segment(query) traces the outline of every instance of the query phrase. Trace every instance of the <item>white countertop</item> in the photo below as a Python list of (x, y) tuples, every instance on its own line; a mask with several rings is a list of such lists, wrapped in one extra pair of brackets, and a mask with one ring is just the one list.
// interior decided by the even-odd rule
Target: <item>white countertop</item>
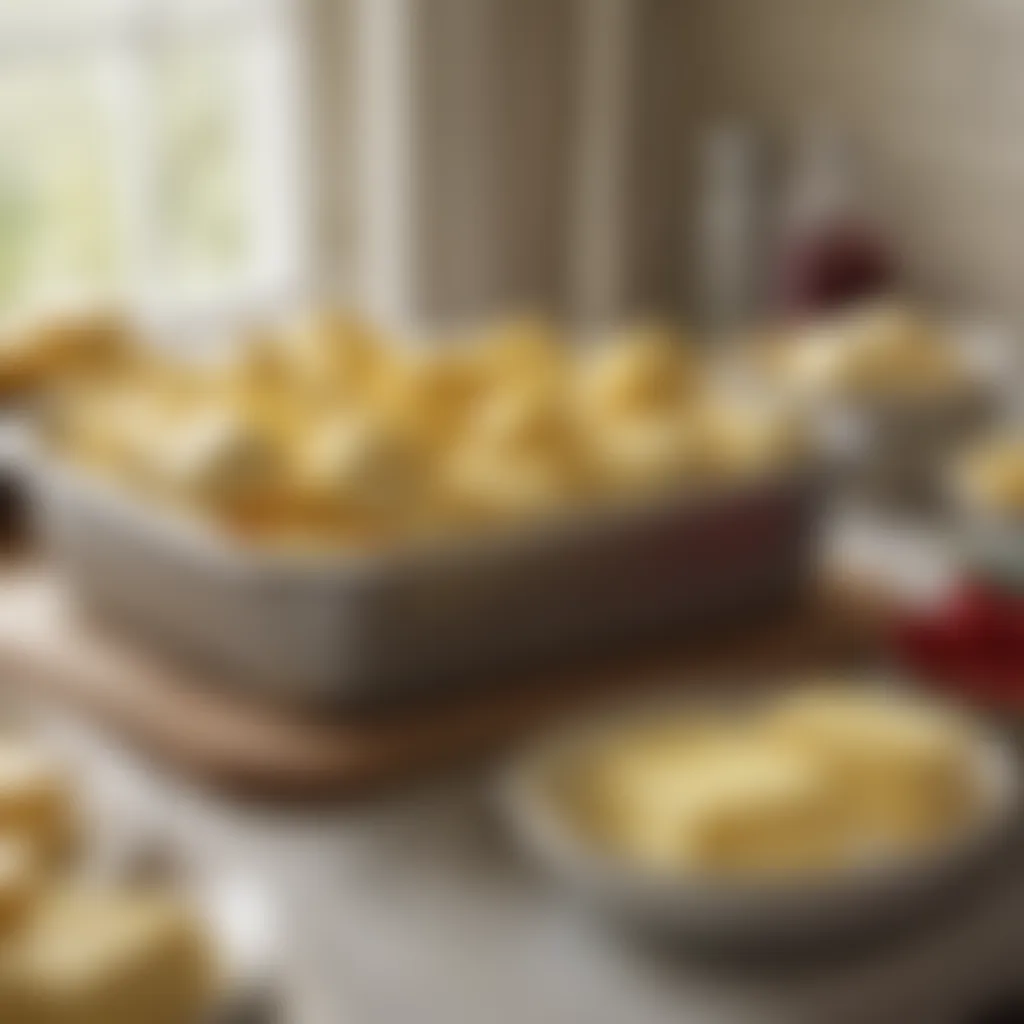
[(288, 1007), (285, 1024), (592, 1024), (910, 1024), (954, 1024), (982, 1002), (1020, 980), (1020, 954), (1024, 947), (1024, 871), (1011, 868), (964, 901), (943, 909), (933, 923), (853, 957), (835, 957), (812, 967), (764, 970), (710, 964), (635, 947), (567, 900), (518, 857), (489, 805), (485, 774), (428, 784), (419, 791), (350, 807), (279, 811), (233, 806), (157, 776), (129, 755), (111, 748), (77, 724), (60, 729), (84, 760), (108, 804), (136, 823), (153, 823), (206, 863), (253, 875), (268, 890), (278, 917), (282, 971)]
[[(898, 1024), (955, 1024), (980, 1002), (1018, 981), (1024, 941), (1024, 861), (925, 928), (880, 950), (803, 969), (765, 971), (704, 965), (680, 955), (673, 958), (632, 947), (557, 893), (518, 858), (488, 804), (488, 768), (355, 806), (277, 810), (243, 807), (167, 778), (77, 721), (56, 721), (61, 740), (83, 761), (100, 800), (127, 819), (164, 830), (197, 858), (256, 875), (277, 906), (287, 1006), (283, 1024), (674, 1024)], [(851, 531), (846, 541), (859, 562), (871, 553), (891, 571), (898, 554), (902, 582), (923, 588), (937, 564), (933, 553), (898, 538)]]

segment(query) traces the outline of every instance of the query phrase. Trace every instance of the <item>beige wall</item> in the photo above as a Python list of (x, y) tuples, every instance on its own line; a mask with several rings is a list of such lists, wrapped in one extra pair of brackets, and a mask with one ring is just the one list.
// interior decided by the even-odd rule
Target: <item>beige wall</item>
[[(1024, 317), (1024, 0), (343, 0), (370, 15), (374, 42), (357, 35), (359, 60), (370, 72), (356, 103), (370, 127), (349, 139), (352, 151), (373, 156), (351, 202), (358, 234), (354, 267), (382, 311), (427, 321), (524, 301), (600, 313), (682, 308), (692, 289), (693, 170), (703, 129), (722, 119), (741, 120), (781, 144), (809, 117), (832, 115), (862, 154), (869, 201), (885, 217), (915, 281), (935, 296)], [(611, 54), (596, 77), (589, 71), (595, 55)]]
[(831, 115), (844, 125), (863, 153), (872, 203), (884, 213), (914, 275), (925, 287), (951, 299), (1004, 309), (1024, 322), (1024, 3), (1019, 0), (692, 0), (696, 18), (681, 46), (696, 59), (697, 101), (702, 122), (726, 115), (748, 119), (781, 139), (806, 116)]

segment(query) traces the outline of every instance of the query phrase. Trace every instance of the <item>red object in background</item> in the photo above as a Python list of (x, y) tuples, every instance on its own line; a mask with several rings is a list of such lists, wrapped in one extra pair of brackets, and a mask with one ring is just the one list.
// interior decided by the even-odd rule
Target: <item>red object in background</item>
[(782, 212), (774, 273), (774, 305), (782, 316), (802, 318), (820, 315), (891, 292), (897, 284), (896, 262), (884, 236), (863, 208), (861, 191), (849, 149), (833, 125), (825, 123), (810, 126), (799, 139)]
[(894, 285), (894, 264), (881, 244), (867, 228), (852, 221), (837, 221), (808, 229), (806, 236), (794, 238), (782, 255), (779, 288), (779, 301), (784, 315), (802, 317), (829, 313), (885, 293)]
[(973, 697), (1003, 705), (1024, 705), (1024, 596), (973, 581), (961, 585), (941, 607), (930, 612), (909, 616), (895, 626), (892, 643), (900, 661), (917, 679), (934, 683), (968, 698)]

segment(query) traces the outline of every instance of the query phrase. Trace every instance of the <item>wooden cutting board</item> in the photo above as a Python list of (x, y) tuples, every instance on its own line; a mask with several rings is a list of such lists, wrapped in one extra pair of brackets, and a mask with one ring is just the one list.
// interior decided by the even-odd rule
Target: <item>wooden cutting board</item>
[(396, 783), (500, 749), (517, 737), (610, 699), (619, 699), (658, 687), (683, 687), (693, 682), (823, 668), (863, 652), (877, 633), (880, 603), (854, 587), (833, 585), (799, 606), (774, 612), (770, 620), (725, 633), (700, 644), (605, 659), (542, 677), (508, 681), (434, 699), (374, 713), (328, 715), (272, 705), (159, 655), (85, 616), (66, 593), (57, 574), (36, 560), (8, 561), (0, 576), (0, 683), (12, 689), (72, 704), (165, 764), (222, 788), (258, 797), (297, 798), (358, 795), (384, 783)]

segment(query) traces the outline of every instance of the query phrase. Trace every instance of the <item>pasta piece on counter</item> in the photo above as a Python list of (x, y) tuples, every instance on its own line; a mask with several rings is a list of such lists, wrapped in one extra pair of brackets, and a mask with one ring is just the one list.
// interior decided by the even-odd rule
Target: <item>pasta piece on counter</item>
[(167, 1024), (193, 1024), (209, 1009), (215, 988), (215, 966), (199, 924), (178, 900), (155, 893), (126, 890), (97, 890), (61, 887), (43, 896), (29, 919), (0, 942), (0, 1020), (28, 1024)]

